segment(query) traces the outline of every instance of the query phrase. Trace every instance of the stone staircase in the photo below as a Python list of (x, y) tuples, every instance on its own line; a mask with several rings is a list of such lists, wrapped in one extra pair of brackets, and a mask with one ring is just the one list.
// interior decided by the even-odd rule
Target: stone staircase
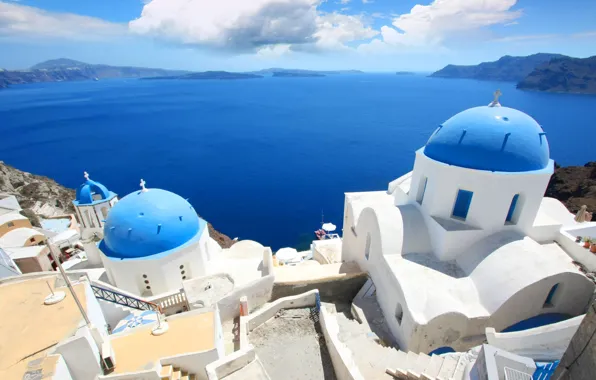
[(194, 374), (190, 374), (186, 371), (180, 369), (171, 365), (166, 365), (161, 368), (160, 376), (161, 380), (196, 380), (197, 376)]
[(404, 380), (414, 380), (418, 379), (425, 380), (461, 380), (466, 378), (470, 362), (468, 356), (462, 354), (458, 357), (454, 355), (445, 355), (441, 356), (435, 355), (430, 356), (423, 353), (417, 354), (410, 352), (398, 351), (398, 354), (391, 363), (387, 364), (386, 373), (397, 379)]

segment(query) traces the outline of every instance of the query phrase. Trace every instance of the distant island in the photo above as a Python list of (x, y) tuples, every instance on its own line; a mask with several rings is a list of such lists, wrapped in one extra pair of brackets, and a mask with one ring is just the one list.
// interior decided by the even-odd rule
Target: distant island
[(0, 88), (6, 88), (11, 85), (32, 83), (49, 82), (82, 81), (80, 80), (97, 80), (111, 78), (137, 78), (157, 76), (183, 75), (188, 71), (122, 66), (114, 66), (99, 64), (90, 64), (74, 60), (64, 58), (60, 58), (39, 63), (26, 70), (4, 70), (0, 69)]
[(169, 80), (173, 79), (192, 80), (231, 80), (248, 79), (252, 79), (263, 78), (263, 76), (249, 73), (240, 73), (221, 71), (208, 71), (204, 72), (189, 73), (183, 75), (171, 76), (162, 76), (141, 78), (147, 80), (162, 80), (164, 79)]
[(554, 59), (537, 67), (526, 77), (517, 84), (517, 88), (524, 90), (530, 90), (565, 93), (592, 94), (596, 94), (596, 56), (586, 58), (575, 58), (567, 57)]
[(492, 62), (484, 62), (477, 65), (466, 66), (452, 65), (448, 65), (442, 69), (437, 71), (430, 75), (431, 77), (452, 78), (461, 78), (482, 80), (519, 82), (527, 76), (538, 66), (548, 62), (554, 58), (567, 58), (566, 56), (558, 54), (540, 53), (524, 57), (503, 56), (499, 60)]
[(293, 77), (325, 76), (330, 75), (351, 74), (363, 74), (364, 72), (357, 70), (332, 70), (330, 71), (326, 70), (320, 71), (314, 70), (294, 69), (272, 68), (265, 69), (251, 72), (253, 74), (268, 76), (284, 77), (295, 76)]
[(415, 73), (413, 72), (403, 71), (399, 71), (395, 73), (397, 74), (396, 75), (404, 76), (411, 75), (415, 75)]
[(314, 72), (310, 73), (304, 72), (275, 72), (271, 75), (274, 77), (324, 77), (327, 75), (319, 73)]

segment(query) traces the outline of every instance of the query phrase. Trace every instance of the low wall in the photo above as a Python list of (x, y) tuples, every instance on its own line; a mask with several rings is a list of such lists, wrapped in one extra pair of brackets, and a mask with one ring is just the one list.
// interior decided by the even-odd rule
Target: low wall
[(596, 254), (590, 252), (590, 250), (585, 248), (580, 244), (575, 242), (575, 237), (578, 235), (583, 236), (579, 232), (576, 234), (577, 231), (561, 231), (556, 240), (567, 253), (571, 256), (573, 260), (579, 262), (586, 267), (587, 270), (594, 272), (596, 272)]
[(77, 332), (77, 336), (68, 339), (59, 343), (55, 348), (53, 353), (62, 355), (65, 362), (73, 379), (93, 379), (102, 372), (100, 364), (99, 350), (92, 337), (90, 332), (86, 326)]
[(242, 287), (235, 289), (223, 298), (218, 301), (217, 305), (219, 309), (222, 323), (233, 319), (239, 316), (240, 310), (239, 303), (241, 297), (246, 296), (248, 300), (249, 311), (252, 311), (266, 303), (271, 299), (272, 292), (274, 281), (274, 275), (271, 274), (254, 281)]
[(323, 333), (328, 351), (338, 380), (364, 380), (364, 378), (360, 372), (353, 358), (352, 353), (345, 344), (340, 341), (338, 336), (339, 332), (339, 326), (335, 317), (327, 312), (323, 306), (320, 311), (319, 318), (320, 323)]
[(198, 380), (207, 380), (206, 366), (211, 363), (219, 359), (218, 354), (216, 349), (212, 349), (207, 351), (188, 353), (170, 357), (162, 358), (160, 362), (162, 366), (171, 365), (174, 367), (182, 369), (196, 375)]
[(211, 363), (206, 366), (207, 380), (219, 380), (242, 368), (255, 360), (256, 356), (255, 351), (253, 346), (249, 345), (244, 349), (235, 352), (221, 359)]
[(246, 320), (248, 331), (249, 332), (272, 318), (282, 309), (302, 308), (315, 305), (318, 292), (316, 289), (299, 295), (287, 297), (278, 300), (248, 316)]
[(329, 302), (341, 302), (350, 303), (355, 296), (367, 280), (367, 273), (362, 271), (358, 265), (354, 262), (348, 262), (346, 263), (339, 263), (316, 266), (295, 266), (279, 267), (275, 268), (275, 282), (272, 295), (273, 300), (285, 297), (292, 296), (316, 289), (318, 290), (322, 301)]
[(573, 336), (578, 329), (585, 315), (583, 315), (561, 322), (516, 332), (504, 333), (497, 333), (494, 328), (486, 328), (486, 335), (488, 344), (515, 354), (531, 358), (537, 361), (552, 361), (561, 359)]
[(98, 380), (161, 380), (159, 373), (154, 369), (150, 370), (135, 372), (119, 374), (107, 375), (97, 377)]

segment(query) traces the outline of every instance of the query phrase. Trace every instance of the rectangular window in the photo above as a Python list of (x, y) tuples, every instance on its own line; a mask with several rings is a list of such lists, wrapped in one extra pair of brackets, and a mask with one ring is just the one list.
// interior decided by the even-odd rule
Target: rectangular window
[(30, 242), (35, 242), (35, 237), (31, 237), (33, 238), (30, 238)]
[(473, 192), (459, 189), (453, 210), (452, 215), (453, 218), (457, 218), (459, 219), (466, 220), (473, 196)]
[(418, 193), (416, 201), (420, 204), (422, 204), (424, 197), (428, 179), (427, 177), (422, 177), (418, 190)]
[(513, 221), (513, 217), (517, 203), (519, 198), (519, 194), (516, 194), (513, 198), (511, 202), (509, 210), (507, 215), (506, 222), (512, 223)]
[(14, 226), (14, 223), (12, 222), (8, 222), (7, 224), (7, 228), (8, 226), (9, 228)]

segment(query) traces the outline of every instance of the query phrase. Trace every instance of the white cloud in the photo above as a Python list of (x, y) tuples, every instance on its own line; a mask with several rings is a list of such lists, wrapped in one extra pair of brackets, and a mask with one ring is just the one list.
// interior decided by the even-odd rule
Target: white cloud
[(326, 50), (338, 49), (336, 50), (347, 49), (344, 43), (369, 39), (379, 34), (379, 32), (365, 25), (361, 16), (353, 15), (348, 15), (337, 13), (322, 14), (317, 19), (317, 32), (313, 35), (317, 39), (316, 46), (321, 49)]
[(371, 3), (374, 1), (372, 0), (362, 0), (362, 3), (365, 4)]
[(141, 16), (128, 24), (132, 32), (142, 35), (148, 35), (178, 43), (250, 52), (256, 51), (265, 54), (276, 51), (273, 47), (279, 45), (291, 47), (285, 50), (342, 49), (347, 42), (371, 38), (378, 33), (364, 23), (360, 16), (335, 13), (322, 13), (316, 9), (323, 0), (154, 0), (144, 6)]
[(350, 3), (351, 0), (340, 0), (339, 3), (340, 4), (346, 4)]
[(3, 2), (0, 1), (0, 36), (7, 37), (37, 37), (52, 38), (56, 37), (77, 40), (101, 39), (107, 37), (121, 35), (127, 33), (127, 29), (125, 25), (110, 22), (96, 18), (67, 13), (57, 13), (45, 11), (37, 8), (22, 5)]
[(510, 23), (521, 16), (521, 10), (511, 10), (518, 0), (436, 0), (428, 5), (415, 5), (409, 13), (400, 15), (394, 18), (392, 24), (381, 27), (381, 45), (377, 41), (372, 44), (375, 49), (395, 47), (438, 47), (444, 45), (453, 39), (469, 37), (471, 33), (492, 25)]

